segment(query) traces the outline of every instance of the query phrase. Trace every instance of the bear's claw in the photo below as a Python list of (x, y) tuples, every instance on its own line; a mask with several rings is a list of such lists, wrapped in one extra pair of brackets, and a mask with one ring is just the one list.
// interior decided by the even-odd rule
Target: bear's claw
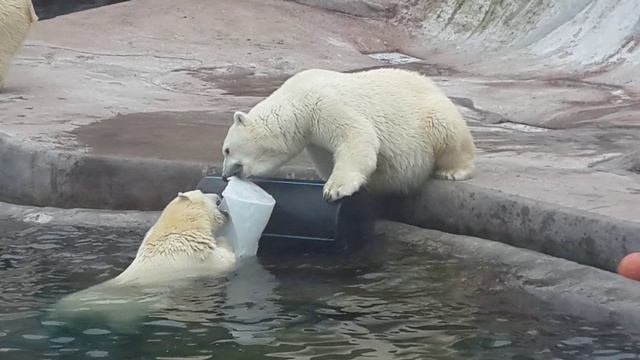
[(343, 180), (336, 180), (335, 178), (331, 178), (325, 183), (324, 189), (323, 196), (326, 201), (331, 202), (341, 199), (341, 198), (353, 195), (362, 186), (362, 182), (355, 179), (351, 179), (347, 181)]

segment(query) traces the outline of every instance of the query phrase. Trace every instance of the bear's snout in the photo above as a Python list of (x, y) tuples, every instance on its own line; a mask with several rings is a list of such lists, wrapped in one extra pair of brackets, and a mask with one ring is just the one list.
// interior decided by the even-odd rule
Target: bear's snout
[(204, 195), (208, 198), (214, 203), (216, 207), (220, 205), (222, 201), (221, 197), (217, 194), (211, 193), (205, 193)]
[(242, 177), (243, 168), (242, 164), (237, 163), (228, 168), (223, 168), (222, 177), (223, 181), (228, 182), (229, 178), (234, 176), (238, 177)]

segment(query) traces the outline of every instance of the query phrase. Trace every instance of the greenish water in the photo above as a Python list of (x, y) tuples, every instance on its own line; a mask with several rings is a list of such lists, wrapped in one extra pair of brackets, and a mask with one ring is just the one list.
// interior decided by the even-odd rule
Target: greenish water
[(167, 307), (145, 316), (135, 333), (119, 333), (98, 321), (73, 326), (48, 319), (47, 310), (60, 297), (114, 277), (132, 261), (143, 233), (74, 227), (28, 226), (0, 221), (0, 359), (248, 359), (610, 359), (639, 359), (639, 341), (611, 324), (597, 324), (556, 314), (523, 294), (503, 290), (500, 271), (475, 264), (437, 258), (419, 248), (399, 243), (389, 244), (374, 256), (287, 256), (267, 258), (245, 264), (228, 276), (216, 279), (203, 279), (184, 288), (169, 290), (172, 301)]

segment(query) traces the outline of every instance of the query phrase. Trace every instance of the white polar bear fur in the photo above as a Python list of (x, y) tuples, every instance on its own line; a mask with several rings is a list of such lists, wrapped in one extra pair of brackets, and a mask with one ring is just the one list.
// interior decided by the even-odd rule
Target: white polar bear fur
[(465, 121), (453, 103), (430, 79), (415, 72), (396, 69), (379, 69), (349, 74), (325, 70), (313, 69), (301, 72), (288, 79), (279, 89), (251, 109), (248, 114), (236, 112), (223, 146), (224, 161), (223, 176), (264, 176), (272, 172), (306, 148), (320, 175), (326, 180), (324, 195), (327, 200), (335, 200), (352, 194), (364, 185), (374, 193), (407, 193), (419, 189), (432, 174), (436, 179), (463, 180), (470, 178), (474, 167), (475, 144)]
[(127, 284), (146, 285), (158, 282), (166, 282), (186, 277), (190, 277), (217, 274), (231, 268), (235, 262), (235, 256), (231, 248), (225, 239), (214, 239), (213, 234), (226, 222), (226, 218), (214, 203), (220, 199), (217, 195), (205, 195), (199, 190), (194, 190), (180, 194), (166, 206), (156, 223), (146, 234), (133, 262), (117, 277), (113, 281), (118, 284)]
[(136, 321), (152, 310), (167, 307), (166, 289), (185, 286), (186, 279), (206, 276), (211, 277), (222, 274), (232, 269), (235, 263), (235, 255), (225, 239), (215, 239), (212, 234), (225, 223), (226, 218), (215, 205), (220, 199), (215, 195), (205, 195), (199, 189), (185, 193), (181, 193), (166, 206), (156, 223), (146, 234), (132, 263), (117, 277), (84, 290), (72, 294), (59, 301), (54, 308), (54, 317), (65, 319), (98, 318), (106, 321), (114, 328), (124, 331), (131, 326), (135, 327)]
[(32, 24), (36, 22), (38, 18), (33, 7), (31, 0), (0, 0), (0, 89), (3, 87), (4, 79), (8, 68), (14, 55), (19, 49), (24, 41)]

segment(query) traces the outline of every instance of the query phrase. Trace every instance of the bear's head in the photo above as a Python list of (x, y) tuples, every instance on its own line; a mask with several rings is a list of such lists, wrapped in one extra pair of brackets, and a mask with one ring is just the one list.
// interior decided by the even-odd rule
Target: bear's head
[(156, 233), (180, 232), (189, 231), (202, 231), (203, 233), (214, 232), (226, 222), (226, 216), (217, 208), (221, 201), (220, 197), (215, 194), (205, 194), (198, 190), (193, 190), (184, 193), (180, 192), (164, 209), (160, 217), (152, 229)]
[(295, 125), (283, 118), (283, 113), (274, 112), (261, 112), (255, 108), (248, 113), (236, 112), (233, 117), (233, 124), (229, 129), (223, 144), (223, 154), (224, 158), (222, 175), (224, 179), (234, 176), (245, 178), (253, 176), (263, 176), (268, 175), (301, 152), (304, 146), (300, 130)]

